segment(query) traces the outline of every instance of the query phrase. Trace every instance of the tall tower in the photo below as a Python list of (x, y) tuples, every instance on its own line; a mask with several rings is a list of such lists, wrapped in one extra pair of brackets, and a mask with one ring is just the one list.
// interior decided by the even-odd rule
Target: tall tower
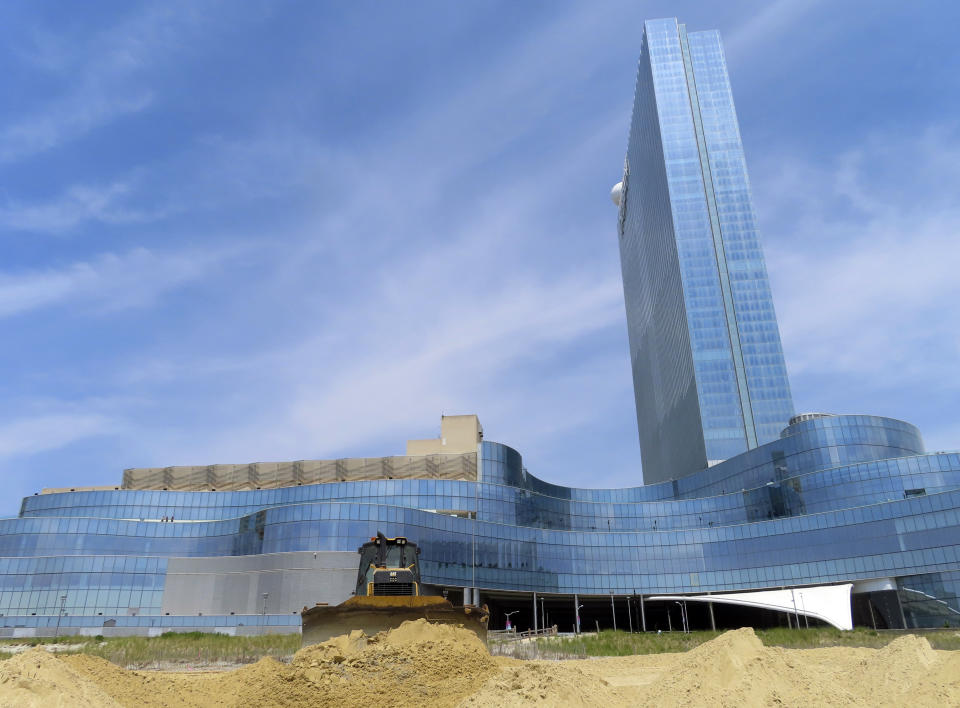
[(721, 41), (717, 31), (688, 32), (675, 18), (645, 22), (623, 180), (612, 195), (620, 207), (618, 231), (644, 480), (646, 484), (678, 478), (777, 438), (793, 412), (791, 394), (754, 211), (741, 139)]

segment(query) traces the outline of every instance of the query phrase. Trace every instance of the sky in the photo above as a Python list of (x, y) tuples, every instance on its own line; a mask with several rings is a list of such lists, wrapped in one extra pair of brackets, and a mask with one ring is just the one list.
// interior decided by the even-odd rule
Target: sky
[(719, 29), (723, 37), (796, 407), (801, 410), (888, 415), (919, 425), (931, 450), (960, 448), (960, 85), (955, 34), (960, 5), (948, 2), (774, 0), (766, 2), (473, 1), (469, 2), (27, 2), (0, 3), (0, 469), (5, 489), (0, 515), (16, 515), (21, 498), (45, 487), (118, 484), (125, 467), (401, 455), (407, 439), (439, 436), (440, 414), (478, 413), (488, 438), (517, 448), (530, 472), (551, 482), (582, 486), (636, 486), (642, 482), (611, 187), (621, 176), (643, 20), (676, 15), (690, 30)]

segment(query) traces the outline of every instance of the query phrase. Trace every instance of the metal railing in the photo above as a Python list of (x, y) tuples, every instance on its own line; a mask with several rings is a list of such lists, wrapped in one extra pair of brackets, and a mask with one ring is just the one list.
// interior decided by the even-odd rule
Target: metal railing
[(530, 638), (535, 637), (557, 636), (558, 632), (558, 626), (554, 625), (550, 627), (536, 630), (528, 630), (517, 634), (518, 639)]

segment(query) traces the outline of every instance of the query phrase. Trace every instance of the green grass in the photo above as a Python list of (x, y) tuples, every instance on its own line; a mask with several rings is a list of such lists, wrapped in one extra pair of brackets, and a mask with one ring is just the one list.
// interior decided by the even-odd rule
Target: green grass
[[(718, 636), (723, 632), (699, 631), (687, 633), (631, 633), (619, 631), (606, 630), (599, 633), (572, 638), (547, 638), (537, 640), (537, 653), (544, 656), (555, 657), (625, 656), (630, 655), (685, 652)], [(904, 633), (887, 631), (881, 632), (864, 629), (842, 631), (832, 628), (816, 628), (796, 630), (781, 628), (756, 630), (764, 645), (788, 648), (849, 647), (881, 648)], [(926, 637), (934, 649), (960, 650), (960, 633), (955, 630), (923, 630), (910, 632)]]
[(758, 630), (757, 634), (766, 646), (775, 646), (787, 648), (811, 648), (836, 646), (853, 647), (881, 648), (900, 636), (908, 633), (926, 637), (933, 649), (952, 650), (960, 650), (960, 633), (956, 629), (940, 630), (881, 631), (859, 628), (852, 631), (842, 631), (831, 627), (823, 628), (796, 630), (781, 628)]
[[(220, 634), (170, 632), (155, 638), (137, 637), (114, 637), (61, 636), (57, 639), (41, 638), (0, 640), (0, 646), (53, 644), (72, 645), (62, 653), (84, 653), (98, 656), (124, 667), (141, 668), (167, 664), (241, 664), (254, 662), (265, 656), (289, 657), (300, 648), (300, 634), (272, 634), (236, 637)], [(507, 654), (522, 658), (549, 658), (553, 659), (685, 652), (718, 636), (723, 632), (700, 631), (688, 633), (634, 633), (606, 630), (596, 634), (577, 637), (538, 639), (535, 643), (491, 642), (491, 651), (496, 654)], [(797, 629), (775, 628), (756, 631), (764, 645), (791, 648), (810, 648), (840, 646), (880, 648), (904, 633), (900, 632), (879, 632), (863, 629), (845, 632), (830, 628)], [(960, 633), (956, 629), (915, 631), (911, 632), (925, 637), (935, 649), (960, 650)]]
[(125, 667), (146, 667), (160, 662), (169, 663), (213, 663), (222, 662), (238, 664), (254, 662), (265, 656), (282, 657), (290, 656), (300, 648), (300, 634), (269, 634), (253, 636), (233, 636), (195, 632), (187, 633), (176, 633), (170, 632), (154, 638), (140, 637), (112, 637), (62, 636), (57, 639), (48, 638), (0, 640), (0, 646), (29, 644), (33, 645), (48, 644), (75, 645), (61, 653), (83, 653), (98, 656)]

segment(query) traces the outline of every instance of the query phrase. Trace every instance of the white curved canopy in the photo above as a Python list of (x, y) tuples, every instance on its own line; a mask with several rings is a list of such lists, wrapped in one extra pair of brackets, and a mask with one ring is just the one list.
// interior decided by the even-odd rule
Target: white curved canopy
[(824, 621), (841, 630), (853, 630), (850, 598), (852, 582), (838, 585), (820, 586), (775, 590), (753, 591), (733, 593), (691, 596), (675, 595), (651, 596), (645, 599), (654, 601), (665, 600), (724, 603), (787, 612), (799, 615), (804, 615)]

